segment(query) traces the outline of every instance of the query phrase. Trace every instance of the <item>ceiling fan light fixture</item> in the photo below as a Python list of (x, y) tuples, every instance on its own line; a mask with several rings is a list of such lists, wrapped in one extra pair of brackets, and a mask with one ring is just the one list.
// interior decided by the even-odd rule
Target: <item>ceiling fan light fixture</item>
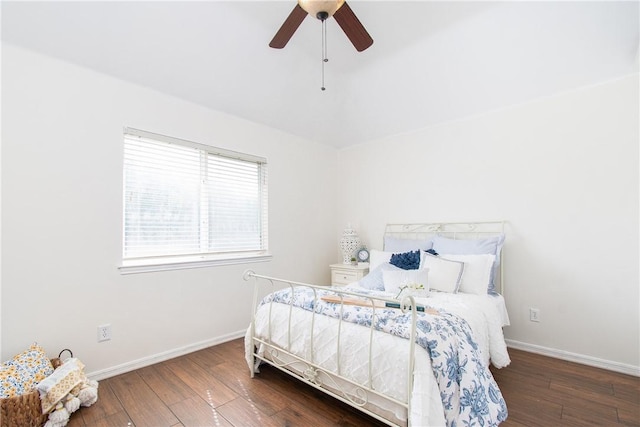
[(326, 19), (334, 14), (345, 2), (345, 0), (298, 0), (298, 3), (302, 9), (312, 16), (322, 20)]

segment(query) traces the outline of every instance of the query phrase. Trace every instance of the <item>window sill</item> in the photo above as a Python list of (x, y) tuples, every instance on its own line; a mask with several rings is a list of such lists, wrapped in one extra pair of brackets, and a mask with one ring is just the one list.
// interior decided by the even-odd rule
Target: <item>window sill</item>
[(213, 257), (203, 257), (199, 256), (185, 257), (176, 257), (153, 259), (144, 259), (123, 261), (122, 265), (118, 268), (121, 275), (151, 272), (168, 271), (175, 270), (201, 268), (225, 265), (252, 263), (270, 261), (273, 255), (262, 252), (253, 254), (242, 254), (224, 255)]

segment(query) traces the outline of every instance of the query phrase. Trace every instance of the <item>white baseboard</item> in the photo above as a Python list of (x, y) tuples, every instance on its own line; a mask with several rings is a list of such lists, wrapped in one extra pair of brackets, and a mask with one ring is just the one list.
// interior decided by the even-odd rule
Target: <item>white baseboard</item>
[(529, 352), (578, 363), (622, 373), (638, 377), (640, 377), (640, 367), (607, 360), (551, 348), (541, 346), (507, 339), (506, 342), (508, 347)]
[[(160, 353), (105, 369), (88, 373), (89, 378), (97, 381), (125, 373), (180, 356), (239, 338), (244, 337), (246, 331), (242, 330), (237, 332), (232, 333)], [(506, 342), (509, 347), (516, 349), (569, 361), (622, 373), (638, 377), (640, 377), (640, 367), (632, 365), (620, 363), (556, 349), (541, 346), (507, 339)]]
[(87, 373), (87, 377), (97, 381), (125, 373), (186, 354), (212, 346), (224, 343), (245, 336), (246, 330), (240, 331), (192, 344), (139, 359), (101, 370)]

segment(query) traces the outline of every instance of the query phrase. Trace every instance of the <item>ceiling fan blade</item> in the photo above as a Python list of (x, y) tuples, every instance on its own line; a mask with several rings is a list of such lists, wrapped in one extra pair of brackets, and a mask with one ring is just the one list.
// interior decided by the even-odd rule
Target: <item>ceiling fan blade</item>
[(302, 22), (308, 13), (297, 4), (284, 22), (272, 40), (269, 44), (270, 47), (279, 49), (284, 48)]
[(345, 33), (356, 49), (356, 50), (360, 52), (368, 48), (373, 44), (373, 40), (347, 3), (345, 2), (335, 13), (333, 16)]

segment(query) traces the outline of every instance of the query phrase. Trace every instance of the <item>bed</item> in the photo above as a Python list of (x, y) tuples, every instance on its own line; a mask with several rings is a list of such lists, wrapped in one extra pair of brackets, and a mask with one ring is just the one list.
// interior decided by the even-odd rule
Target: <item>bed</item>
[(507, 418), (506, 404), (489, 369), (489, 363), (500, 369), (510, 362), (502, 330), (509, 322), (504, 299), (503, 261), (504, 221), (493, 222), (388, 224), (385, 229), (383, 250), (370, 250), (370, 273), (359, 281), (344, 287), (332, 287), (303, 283), (261, 275), (249, 270), (244, 273), (244, 279), (254, 283), (254, 315), (245, 338), (245, 355), (252, 377), (259, 372), (259, 364), (267, 363), (348, 404), (389, 425), (406, 426), (427, 426), (498, 425)]

